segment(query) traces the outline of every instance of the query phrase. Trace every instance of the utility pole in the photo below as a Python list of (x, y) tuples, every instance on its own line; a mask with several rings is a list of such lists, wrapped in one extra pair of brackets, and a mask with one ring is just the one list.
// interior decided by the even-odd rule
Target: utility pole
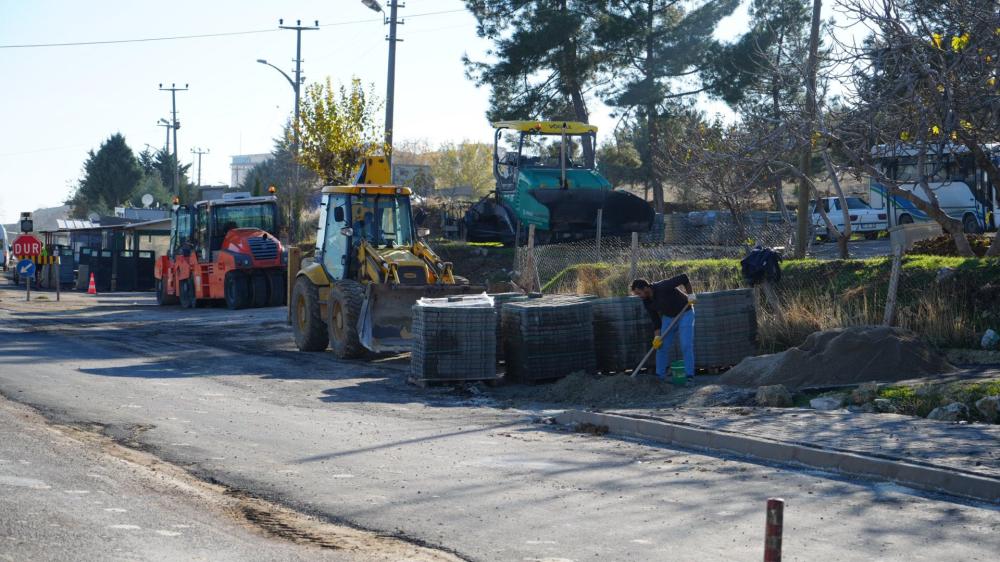
[(299, 125), (300, 105), (300, 93), (302, 81), (301, 72), (301, 65), (302, 61), (301, 52), (301, 35), (302, 31), (315, 30), (319, 29), (318, 19), (313, 26), (305, 26), (301, 25), (301, 20), (296, 20), (296, 25), (283, 25), (283, 19), (279, 19), (279, 28), (292, 30), (296, 31), (296, 41), (295, 76), (293, 84), (295, 99), (293, 129), (293, 137), (294, 153), (298, 156), (299, 138), (299, 134), (298, 129)]
[[(300, 120), (300, 95), (302, 82), (301, 69), (302, 58), (301, 53), (301, 31), (318, 30), (319, 26), (318, 20), (314, 20), (314, 24), (310, 26), (301, 24), (301, 20), (297, 20), (295, 25), (284, 25), (283, 19), (279, 19), (279, 28), (292, 30), (296, 31), (296, 45), (295, 70), (294, 81), (290, 80), (294, 91), (293, 152), (296, 162), (294, 170), (293, 184), (289, 200), (289, 221), (288, 236), (290, 241), (295, 242), (298, 225), (298, 210), (296, 206), (298, 200), (299, 184), (299, 167), (298, 160), (300, 144), (299, 124)], [(264, 64), (268, 64), (265, 61), (258, 60)]]
[(389, 25), (389, 34), (385, 37), (389, 43), (385, 124), (385, 141), (387, 152), (386, 157), (391, 169), (391, 161), (393, 141), (394, 88), (395, 82), (396, 43), (403, 41), (397, 37), (397, 25), (401, 25), (406, 22), (397, 18), (397, 8), (405, 8), (405, 4), (395, 0), (388, 0), (389, 15), (385, 17), (383, 9), (377, 0), (361, 0), (364, 5), (374, 11), (383, 13), (384, 25)]
[(201, 185), (202, 156), (211, 152), (209, 149), (192, 148), (191, 152), (197, 155), (198, 161), (197, 184), (200, 189)]
[(179, 197), (179, 181), (180, 177), (179, 170), (179, 155), (177, 137), (177, 131), (180, 125), (177, 118), (176, 101), (176, 93), (179, 91), (188, 91), (188, 83), (182, 89), (173, 84), (168, 88), (164, 88), (162, 82), (159, 86), (160, 91), (170, 91), (172, 103), (172, 124), (173, 132), (174, 154), (175, 160), (174, 165), (174, 195)]

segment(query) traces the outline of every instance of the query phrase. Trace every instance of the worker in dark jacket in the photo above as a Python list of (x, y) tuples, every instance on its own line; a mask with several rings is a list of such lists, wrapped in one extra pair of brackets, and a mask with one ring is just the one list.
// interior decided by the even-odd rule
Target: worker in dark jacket
[[(695, 317), (693, 308), (684, 309), (689, 303), (693, 305), (697, 299), (687, 275), (682, 274), (652, 284), (644, 279), (635, 279), (631, 284), (631, 292), (642, 299), (653, 323), (655, 336), (652, 344), (656, 351), (656, 374), (662, 380), (666, 379), (669, 362), (669, 352), (672, 346), (674, 333), (679, 333), (680, 343), (686, 375), (689, 381), (694, 375), (694, 327)], [(674, 330), (665, 333), (676, 316), (683, 313)]]

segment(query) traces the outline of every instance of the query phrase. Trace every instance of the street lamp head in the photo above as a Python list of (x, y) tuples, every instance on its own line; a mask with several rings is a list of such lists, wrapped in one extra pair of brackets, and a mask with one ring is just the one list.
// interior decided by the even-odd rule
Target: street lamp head
[(378, 2), (377, 0), (361, 0), (362, 4), (363, 4), (370, 9), (377, 12), (382, 12), (383, 10), (382, 6)]
[(262, 64), (268, 64), (266, 60), (267, 59), (257, 59), (256, 62)]

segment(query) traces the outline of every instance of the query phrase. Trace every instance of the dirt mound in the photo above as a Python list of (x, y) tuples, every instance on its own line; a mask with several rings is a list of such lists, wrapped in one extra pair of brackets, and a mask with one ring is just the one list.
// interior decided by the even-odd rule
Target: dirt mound
[(543, 401), (557, 403), (569, 403), (597, 407), (632, 406), (658, 402), (676, 389), (669, 382), (662, 382), (653, 376), (639, 376), (634, 378), (627, 375), (601, 376), (592, 376), (581, 373), (574, 373), (548, 386), (539, 398)]
[(856, 384), (873, 381), (889, 382), (953, 372), (955, 368), (943, 357), (933, 350), (914, 333), (898, 328), (876, 327), (853, 327), (813, 333), (799, 346), (781, 353), (745, 359), (720, 378), (720, 384), (749, 387), (782, 384), (789, 388), (823, 387)]
[[(913, 254), (945, 256), (958, 256), (953, 236), (946, 234), (932, 238), (923, 240), (916, 242), (908, 253)], [(966, 237), (977, 257), (983, 257), (993, 241), (992, 237), (984, 235), (967, 234)]]

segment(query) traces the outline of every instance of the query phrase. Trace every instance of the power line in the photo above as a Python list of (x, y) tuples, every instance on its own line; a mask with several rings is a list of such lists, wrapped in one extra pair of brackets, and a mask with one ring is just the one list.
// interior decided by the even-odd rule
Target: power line
[(162, 41), (217, 37), (268, 33), (278, 31), (275, 29), (268, 29), (266, 30), (256, 30), (218, 33), (191, 35), (144, 38), (96, 41), (55, 43), (24, 44), (0, 45), (0, 49), (26, 48), (49, 47), (61, 47), (114, 44)]
[[(53, 43), (16, 44), (0, 45), (0, 49), (64, 47), (104, 45), (151, 42), (223, 37), (270, 33), (278, 31), (280, 29), (259, 29), (252, 30), (186, 35), (108, 40)], [(328, 27), (361, 24), (382, 21), (378, 19), (363, 19), (323, 24), (321, 27)], [(409, 18), (430, 16), (461, 12), (465, 12), (465, 9), (455, 9), (408, 15)]]

